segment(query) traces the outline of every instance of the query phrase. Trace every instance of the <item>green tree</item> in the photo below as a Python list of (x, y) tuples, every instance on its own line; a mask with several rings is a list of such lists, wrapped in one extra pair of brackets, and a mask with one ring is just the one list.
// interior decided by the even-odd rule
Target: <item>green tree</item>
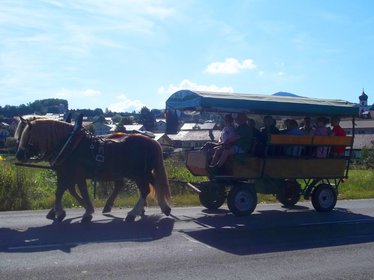
[(155, 118), (151, 111), (146, 107), (145, 106), (141, 108), (140, 113), (139, 119), (140, 123), (142, 123), (144, 127), (147, 131), (153, 131), (155, 123)]

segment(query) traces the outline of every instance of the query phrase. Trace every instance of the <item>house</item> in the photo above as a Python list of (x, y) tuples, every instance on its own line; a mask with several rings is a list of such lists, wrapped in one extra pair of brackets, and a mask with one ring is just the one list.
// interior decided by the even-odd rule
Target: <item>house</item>
[(166, 130), (166, 119), (156, 119), (154, 126), (153, 132), (154, 131), (156, 133), (164, 133)]
[(164, 152), (168, 151), (169, 152), (173, 150), (173, 142), (172, 140), (167, 134), (163, 133), (154, 133), (155, 138), (154, 139), (161, 145), (162, 149)]
[(180, 130), (182, 131), (199, 130), (217, 130), (217, 126), (216, 123), (207, 122), (205, 123), (187, 123), (183, 124)]
[[(206, 142), (210, 142), (214, 139), (215, 140), (217, 141), (219, 139), (221, 132), (220, 130), (186, 130), (182, 131), (182, 129), (178, 134), (174, 135), (169, 135), (169, 136), (173, 141), (173, 146), (177, 148), (181, 148), (184, 150), (200, 149)], [(211, 136), (215, 137), (212, 139)]]
[(360, 158), (361, 156), (361, 150), (364, 148), (373, 148), (374, 142), (374, 134), (356, 134), (354, 140), (353, 147), (353, 151), (352, 157), (355, 158)]
[[(374, 119), (358, 119), (356, 120), (355, 121), (355, 134), (374, 134)], [(352, 135), (352, 121), (350, 120), (343, 120), (340, 122), (340, 126), (345, 130), (348, 135)]]

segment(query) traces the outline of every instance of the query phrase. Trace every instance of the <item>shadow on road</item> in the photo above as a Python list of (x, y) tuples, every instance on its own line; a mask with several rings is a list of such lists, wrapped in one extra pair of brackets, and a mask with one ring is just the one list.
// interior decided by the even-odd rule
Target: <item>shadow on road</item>
[(214, 215), (210, 214), (204, 216), (196, 219), (196, 223), (205, 225), (205, 229), (192, 230), (183, 232), (198, 241), (212, 247), (232, 254), (243, 255), (277, 252), (334, 246), (374, 242), (374, 217), (354, 213), (342, 208), (336, 208), (334, 211), (326, 213), (293, 209), (290, 212), (278, 210), (260, 211), (247, 217), (237, 218), (229, 213), (220, 212)]
[(82, 244), (91, 243), (116, 242), (145, 242), (159, 239), (171, 235), (174, 225), (174, 219), (159, 215), (154, 215), (146, 216), (138, 221), (132, 222), (124, 222), (122, 217), (121, 219), (111, 215), (106, 215), (109, 217), (100, 220), (96, 220), (90, 223), (73, 222), (79, 217), (67, 219), (60, 223), (54, 223), (49, 225), (29, 228), (25, 230), (20, 230), (5, 228), (0, 228), (0, 252), (33, 252), (55, 250), (61, 250), (69, 253), (73, 248)]

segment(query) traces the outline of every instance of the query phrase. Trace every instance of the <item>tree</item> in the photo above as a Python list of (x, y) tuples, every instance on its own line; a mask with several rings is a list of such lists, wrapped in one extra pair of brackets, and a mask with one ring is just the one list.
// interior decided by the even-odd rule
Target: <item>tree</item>
[(144, 107), (141, 108), (140, 113), (139, 119), (140, 123), (142, 123), (144, 127), (147, 131), (153, 131), (155, 123), (155, 118), (154, 116), (148, 108), (144, 106)]
[(175, 110), (168, 109), (166, 113), (166, 133), (171, 134), (176, 134), (178, 130), (178, 118), (177, 114)]

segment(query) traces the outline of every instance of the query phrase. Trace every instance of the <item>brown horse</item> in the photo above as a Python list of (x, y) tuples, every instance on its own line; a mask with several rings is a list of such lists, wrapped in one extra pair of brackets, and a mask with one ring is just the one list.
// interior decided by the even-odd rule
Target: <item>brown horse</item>
[[(18, 143), (19, 143), (24, 129), (30, 121), (33, 121), (37, 119), (52, 119), (42, 115), (29, 115), (21, 117), (22, 116), (16, 117), (18, 122), (17, 126), (15, 130), (14, 138), (16, 138)], [(114, 188), (111, 194), (107, 200), (103, 208), (102, 212), (105, 213), (111, 212), (115, 200), (118, 195), (123, 187), (123, 182), (115, 182)], [(81, 196), (77, 193), (75, 185), (68, 188), (68, 190), (70, 193), (77, 201), (82, 207), (85, 207), (85, 203)], [(52, 210), (47, 216), (48, 218), (53, 219), (56, 217)], [(68, 114), (67, 119), (66, 117), (65, 122), (71, 123), (71, 114)], [(114, 135), (107, 135), (106, 138), (112, 138)]]
[(143, 214), (146, 198), (150, 191), (150, 187), (153, 186), (161, 209), (164, 214), (169, 215), (171, 210), (168, 202), (170, 198), (170, 190), (163, 161), (161, 148), (157, 141), (142, 135), (129, 135), (117, 141), (95, 137), (83, 130), (78, 130), (75, 134), (73, 125), (60, 121), (44, 119), (38, 119), (28, 122), (22, 132), (16, 157), (20, 162), (37, 161), (48, 161), (57, 176), (57, 183), (56, 198), (54, 207), (46, 217), (55, 218), (60, 221), (64, 219), (65, 215), (61, 201), (65, 190), (73, 188), (77, 184), (81, 193), (84, 206), (86, 210), (82, 221), (91, 221), (94, 209), (88, 195), (86, 179), (90, 178), (96, 180), (114, 181), (116, 188), (121, 188), (125, 177), (135, 181), (140, 191), (140, 198), (134, 207), (127, 215), (127, 220), (133, 220), (137, 216)]

